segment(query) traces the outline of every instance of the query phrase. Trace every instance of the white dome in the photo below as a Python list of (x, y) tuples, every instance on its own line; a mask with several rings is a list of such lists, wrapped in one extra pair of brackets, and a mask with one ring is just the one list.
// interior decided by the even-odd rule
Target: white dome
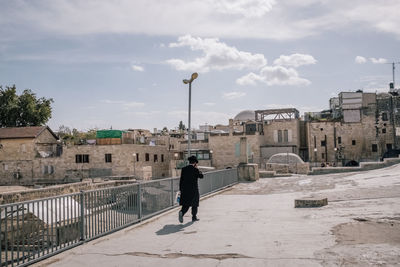
[(234, 117), (234, 121), (242, 121), (255, 120), (255, 111), (251, 110), (245, 110), (240, 112)]
[(277, 153), (270, 157), (270, 158), (268, 161), (268, 163), (289, 164), (299, 163), (300, 164), (305, 162), (296, 154), (292, 153)]

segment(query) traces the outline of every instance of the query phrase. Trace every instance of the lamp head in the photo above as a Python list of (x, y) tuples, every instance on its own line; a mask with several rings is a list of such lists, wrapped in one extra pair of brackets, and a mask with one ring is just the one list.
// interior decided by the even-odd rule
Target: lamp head
[(192, 74), (191, 77), (191, 81), (195, 80), (198, 76), (198, 72), (197, 74), (196, 72)]
[(185, 84), (187, 84), (191, 82), (190, 80), (184, 79), (183, 82)]

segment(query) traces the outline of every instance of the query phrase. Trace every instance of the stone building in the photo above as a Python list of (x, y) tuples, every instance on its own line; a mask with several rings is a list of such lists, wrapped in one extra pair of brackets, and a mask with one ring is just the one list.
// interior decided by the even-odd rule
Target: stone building
[(310, 161), (317, 164), (348, 165), (357, 164), (362, 161), (379, 161), (387, 151), (397, 148), (399, 131), (396, 132), (399, 126), (399, 121), (398, 111), (400, 105), (397, 106), (399, 97), (395, 95), (384, 93), (380, 94), (359, 92), (344, 92), (340, 93), (338, 98), (334, 98), (330, 100), (330, 112), (329, 116), (309, 117), (307, 122), (308, 126), (308, 137)]
[[(58, 138), (50, 128), (46, 126), (42, 126), (40, 127), (24, 127), (0, 128), (0, 176), (2, 183), (9, 183), (13, 181), (18, 181), (27, 177), (33, 177), (35, 169), (35, 161), (39, 158), (56, 158), (60, 156), (62, 152), (62, 147), (58, 139)], [(53, 170), (46, 170), (50, 172)]]
[[(191, 152), (202, 151), (202, 153), (209, 154), (210, 159), (206, 162), (199, 162), (207, 166), (212, 166), (218, 169), (238, 166), (240, 159), (240, 137), (246, 137), (247, 147), (248, 162), (257, 164), (263, 167), (271, 156), (277, 153), (285, 152), (296, 153), (306, 158), (308, 150), (307, 147), (304, 123), (300, 120), (298, 111), (295, 109), (274, 109), (272, 110), (244, 110), (237, 114), (234, 118), (229, 120), (229, 124), (224, 126), (223, 125), (203, 127), (203, 134), (208, 137), (203, 140), (193, 140), (191, 146)], [(178, 149), (175, 153), (182, 155), (181, 159), (187, 156), (187, 140), (181, 140)]]
[(144, 179), (168, 177), (170, 173), (169, 165), (170, 155), (168, 147), (164, 145), (130, 144), (110, 144), (116, 141), (107, 142), (103, 145), (88, 145), (62, 146), (57, 137), (47, 126), (38, 127), (0, 128), (0, 180), (2, 185), (11, 184), (58, 183), (83, 180), (85, 178), (123, 176), (133, 177)]

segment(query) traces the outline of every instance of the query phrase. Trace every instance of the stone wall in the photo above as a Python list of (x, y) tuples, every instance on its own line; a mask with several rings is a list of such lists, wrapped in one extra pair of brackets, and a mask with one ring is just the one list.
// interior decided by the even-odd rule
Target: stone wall
[[(294, 119), (290, 120), (282, 120), (268, 121), (264, 126), (264, 145), (268, 146), (269, 145), (276, 145), (293, 146), (300, 147), (300, 127), (298, 119)], [(281, 130), (283, 135), (284, 130), (289, 130), (289, 137), (287, 142), (284, 141), (282, 135), (282, 142), (278, 142), (276, 134), (277, 130)]]
[(0, 142), (2, 145), (2, 149), (0, 149), (0, 162), (6, 161), (21, 160), (31, 160), (36, 156), (35, 150), (35, 146), (34, 139), (30, 138), (22, 138), (18, 139), (4, 139), (0, 140)]
[(382, 168), (391, 166), (400, 163), (400, 158), (385, 158), (384, 161), (380, 162), (361, 162), (359, 167), (320, 167), (312, 168), (312, 170), (308, 173), (311, 175), (317, 175), (335, 173), (350, 172), (361, 171), (365, 171)]
[(257, 133), (254, 135), (214, 135), (209, 136), (209, 148), (213, 151), (212, 160), (212, 166), (218, 169), (223, 169), (229, 167), (234, 167), (239, 164), (240, 148), (240, 137), (247, 137), (247, 141), (250, 152), (248, 155), (250, 159), (250, 163), (252, 162), (260, 165), (260, 146), (263, 142), (264, 136)]
[[(377, 123), (375, 116), (362, 117), (362, 122), (356, 123), (326, 122), (309, 122), (309, 155), (312, 162), (328, 162), (332, 165), (334, 162), (338, 165), (344, 164), (350, 160), (354, 160), (358, 162), (363, 161), (378, 161), (387, 150), (387, 144), (393, 144), (393, 127), (390, 127), (389, 121), (383, 122), (379, 116)], [(372, 147), (373, 143), (378, 148), (375, 153)], [(326, 146), (323, 146), (321, 142), (325, 141), (326, 135)], [(375, 125), (378, 127), (376, 131)], [(336, 142), (336, 150), (334, 149)], [(317, 151), (313, 151), (315, 147)], [(336, 130), (336, 139), (335, 137)]]
[(278, 174), (281, 173), (292, 173), (303, 174), (307, 174), (310, 172), (310, 168), (309, 163), (304, 163), (284, 164), (272, 163), (268, 163), (267, 162), (265, 171), (272, 171)]
[[(156, 178), (160, 178), (169, 176), (169, 170), (170, 152), (166, 146), (155, 146), (127, 144), (121, 145), (96, 145), (64, 146), (61, 157), (35, 158), (25, 161), (4, 161), (0, 162), (0, 174), (1, 184), (32, 184), (34, 180), (39, 179), (53, 180), (56, 182), (88, 178), (88, 177), (119, 176), (133, 175), (140, 179), (143, 175), (147, 173), (150, 166), (152, 172), (151, 177)], [(76, 163), (76, 155), (89, 155), (89, 163)], [(106, 162), (105, 158), (105, 154), (111, 154), (111, 162)], [(134, 153), (139, 154), (139, 162), (131, 155)], [(19, 171), (21, 175), (17, 180), (15, 177), (15, 173)], [(146, 161), (146, 152), (148, 155), (148, 161)]]
[(75, 193), (79, 192), (83, 190), (91, 190), (112, 187), (127, 184), (135, 184), (137, 181), (112, 181), (100, 183), (93, 183), (88, 181), (86, 182), (82, 182), (63, 185), (51, 186), (45, 188), (37, 189), (24, 190), (20, 191), (15, 191), (11, 193), (0, 193), (0, 204), (5, 204), (31, 200), (44, 198), (62, 195)]

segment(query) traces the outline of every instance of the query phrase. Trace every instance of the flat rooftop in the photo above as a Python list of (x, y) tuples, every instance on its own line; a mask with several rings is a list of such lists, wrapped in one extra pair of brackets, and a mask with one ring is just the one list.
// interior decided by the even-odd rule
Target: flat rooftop
[[(395, 165), (388, 168), (363, 172), (310, 176), (297, 175), (289, 177), (275, 178), (266, 178), (250, 183), (241, 183), (204, 199), (200, 202), (199, 213), (200, 221), (192, 223), (190, 211), (185, 215), (183, 224), (178, 223), (178, 212), (177, 208), (151, 219), (69, 250), (37, 263), (33, 266), (69, 267), (74, 266), (169, 266), (173, 267), (188, 266), (194, 267), (215, 266), (362, 266), (398, 266), (400, 259), (400, 165)], [(328, 197), (328, 205), (317, 208), (294, 208), (294, 200), (305, 197)]]

